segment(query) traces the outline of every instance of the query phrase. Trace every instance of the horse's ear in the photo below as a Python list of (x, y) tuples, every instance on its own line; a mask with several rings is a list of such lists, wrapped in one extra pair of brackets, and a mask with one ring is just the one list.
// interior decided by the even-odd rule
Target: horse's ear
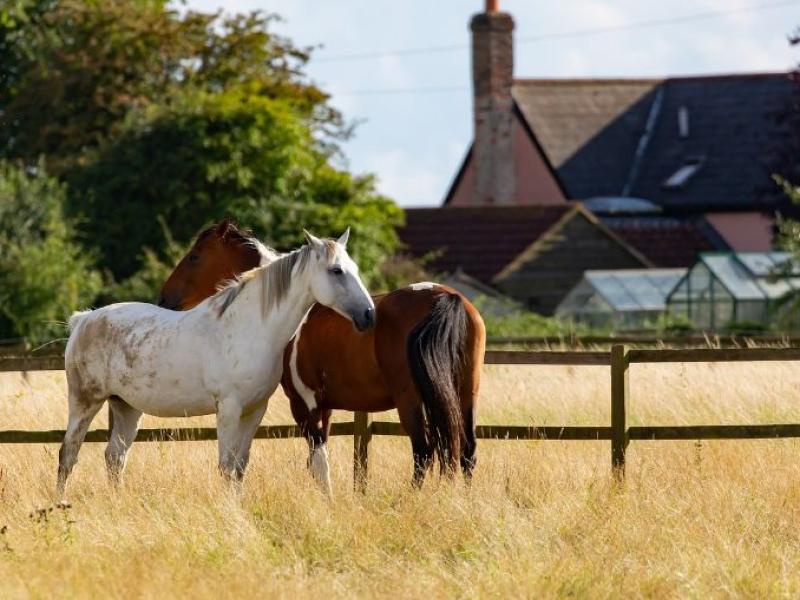
[(324, 246), (323, 242), (318, 238), (313, 235), (309, 232), (303, 228), (304, 235), (309, 245), (319, 250)]
[(346, 247), (349, 237), (350, 231), (350, 227), (348, 227), (344, 233), (338, 238), (337, 243), (338, 243), (344, 247)]
[(231, 220), (227, 218), (225, 218), (217, 225), (216, 230), (216, 235), (220, 238), (224, 239), (230, 232), (234, 226)]

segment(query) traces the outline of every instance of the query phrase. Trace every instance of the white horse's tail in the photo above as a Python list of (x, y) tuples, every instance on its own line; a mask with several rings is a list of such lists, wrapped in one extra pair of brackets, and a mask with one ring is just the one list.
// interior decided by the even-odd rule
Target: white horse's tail
[(93, 311), (89, 310), (86, 310), (84, 311), (76, 311), (71, 315), (69, 319), (67, 328), (69, 333), (73, 333), (82, 320), (84, 316)]

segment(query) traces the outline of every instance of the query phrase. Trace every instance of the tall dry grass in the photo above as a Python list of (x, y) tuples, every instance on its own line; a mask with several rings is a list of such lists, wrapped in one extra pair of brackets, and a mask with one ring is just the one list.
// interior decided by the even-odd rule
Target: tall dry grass
[[(244, 488), (239, 492), (223, 485), (216, 473), (213, 442), (134, 445), (122, 490), (114, 492), (106, 485), (101, 444), (85, 444), (68, 489), (70, 509), (53, 508), (57, 446), (0, 446), (0, 541), (0, 596), (11, 597), (331, 596), (338, 597), (526, 596), (531, 597), (788, 597), (800, 594), (800, 441), (633, 442), (625, 485), (617, 486), (609, 473), (610, 451), (608, 442), (484, 441), (479, 444), (479, 463), (471, 489), (430, 478), (421, 492), (410, 490), (410, 446), (404, 438), (376, 438), (371, 446), (370, 481), (366, 496), (352, 493), (352, 438), (334, 438), (331, 453), (335, 498), (331, 503), (319, 494), (305, 471), (306, 446), (299, 440), (257, 441)], [(632, 369), (631, 423), (665, 424), (800, 422), (800, 365), (775, 363), (718, 365), (635, 365)], [(481, 398), (481, 423), (606, 424), (609, 419), (608, 371), (599, 367), (495, 367), (487, 367)], [(6, 428), (64, 428), (66, 415), (63, 373), (0, 375), (0, 420)], [(283, 395), (274, 398), (266, 420), (271, 423), (291, 422)], [(145, 426), (163, 425), (165, 421), (145, 419)]]

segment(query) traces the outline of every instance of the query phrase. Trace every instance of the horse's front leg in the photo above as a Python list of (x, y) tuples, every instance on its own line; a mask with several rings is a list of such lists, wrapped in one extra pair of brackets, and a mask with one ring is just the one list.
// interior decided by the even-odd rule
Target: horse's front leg
[(251, 445), (257, 430), (263, 419), (268, 403), (268, 399), (254, 410), (241, 418), (239, 428), (238, 439), (236, 447), (235, 464), (235, 476), (238, 481), (242, 480), (249, 461)]
[(322, 490), (328, 497), (332, 497), (332, 488), (330, 476), (327, 443), (330, 426), (331, 411), (326, 409), (321, 411), (312, 411), (313, 419), (309, 419), (307, 437), (309, 448), (309, 456), (308, 465), (314, 478)]
[(217, 408), (218, 463), (221, 474), (230, 481), (237, 478), (236, 462), (241, 421), (243, 416), (241, 403), (236, 398), (230, 398), (219, 401)]

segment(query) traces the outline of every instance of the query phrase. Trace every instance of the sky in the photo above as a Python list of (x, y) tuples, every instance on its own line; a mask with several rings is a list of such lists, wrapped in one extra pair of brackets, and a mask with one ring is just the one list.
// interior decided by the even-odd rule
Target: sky
[[(472, 138), (469, 37), (468, 24), (472, 14), (483, 10), (484, 0), (288, 0), (187, 0), (188, 8), (209, 11), (224, 7), (225, 12), (261, 11), (278, 14), (284, 19), (273, 29), (301, 46), (316, 46), (306, 71), (313, 81), (332, 96), (332, 104), (357, 125), (354, 138), (343, 145), (347, 168), (356, 173), (375, 173), (379, 190), (404, 206), (435, 206), (441, 203)], [(799, 50), (790, 48), (786, 38), (800, 25), (800, 0), (682, 0), (647, 1), (635, 0), (536, 2), (529, 0), (500, 0), (501, 9), (511, 13), (515, 20), (515, 77), (656, 77), (672, 75), (789, 70), (800, 60)], [(457, 46), (433, 52), (391, 54), (396, 50)], [(645, 25), (666, 19), (678, 20), (671, 24)], [(607, 29), (579, 35), (564, 35), (591, 29)], [(728, 14), (701, 18), (695, 16), (721, 12)], [(370, 58), (352, 58), (366, 53)]]

